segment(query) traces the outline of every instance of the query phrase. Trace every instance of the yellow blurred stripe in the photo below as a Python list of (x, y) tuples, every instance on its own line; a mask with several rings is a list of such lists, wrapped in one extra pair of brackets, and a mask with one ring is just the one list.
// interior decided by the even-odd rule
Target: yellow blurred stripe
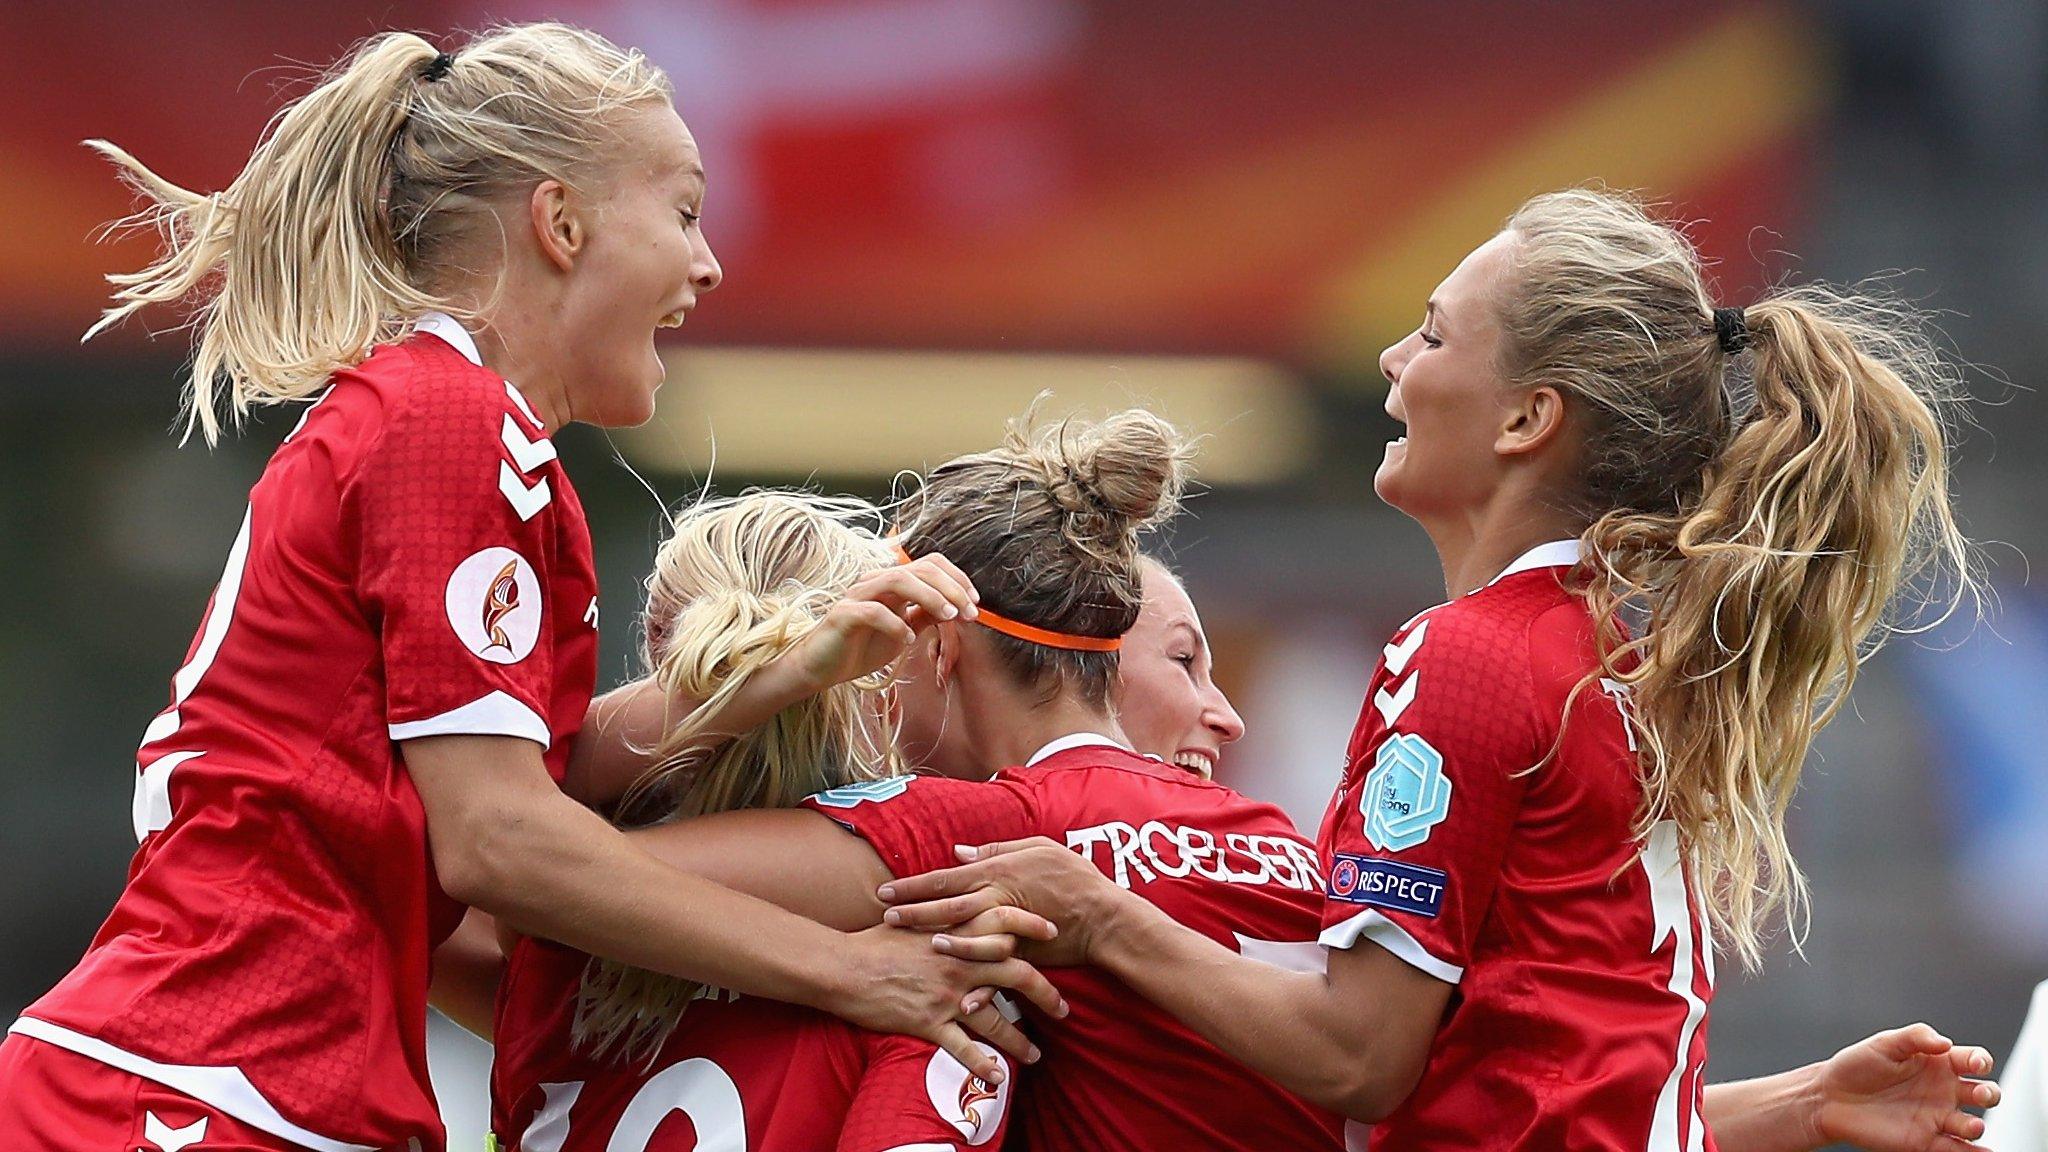
[(1449, 181), (1424, 211), (1396, 224), (1332, 282), (1313, 330), (1312, 359), (1336, 369), (1370, 369), (1385, 341), (1419, 321), (1430, 290), (1472, 249), (1489, 237), (1516, 206), (1533, 194), (1597, 180), (1617, 189), (1643, 189), (1654, 196), (1672, 194), (1817, 117), (1827, 95), (1824, 63), (1805, 24), (1789, 12), (1772, 6), (1742, 10), (1571, 106), (1459, 180)]
[(664, 356), (669, 372), (653, 421), (618, 438), (634, 463), (666, 471), (703, 473), (711, 467), (752, 476), (884, 476), (997, 445), (1006, 420), (1023, 413), (1040, 391), (1053, 391), (1041, 410), (1050, 417), (1073, 412), (1099, 414), (1136, 405), (1150, 407), (1192, 433), (1205, 435), (1196, 473), (1210, 484), (1248, 484), (1282, 479), (1307, 465), (1313, 446), (1313, 413), (1308, 399), (1291, 376), (1266, 363), (1243, 359), (754, 349), (679, 349)]

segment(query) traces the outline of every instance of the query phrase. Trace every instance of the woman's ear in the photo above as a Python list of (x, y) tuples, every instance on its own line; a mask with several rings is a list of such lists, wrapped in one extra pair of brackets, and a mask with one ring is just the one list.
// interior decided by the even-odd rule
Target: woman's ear
[(961, 640), (956, 624), (952, 622), (941, 622), (931, 629), (925, 642), (930, 645), (930, 658), (934, 673), (934, 685), (942, 691), (947, 689), (954, 675), (956, 666), (960, 656)]
[(586, 234), (576, 199), (572, 191), (558, 180), (544, 180), (535, 186), (529, 202), (530, 223), (540, 251), (544, 258), (562, 272), (569, 272), (586, 243)]
[(1497, 453), (1509, 456), (1526, 454), (1542, 448), (1559, 435), (1565, 422), (1565, 409), (1562, 395), (1555, 387), (1545, 385), (1529, 389), (1505, 407), (1500, 431), (1494, 447)]

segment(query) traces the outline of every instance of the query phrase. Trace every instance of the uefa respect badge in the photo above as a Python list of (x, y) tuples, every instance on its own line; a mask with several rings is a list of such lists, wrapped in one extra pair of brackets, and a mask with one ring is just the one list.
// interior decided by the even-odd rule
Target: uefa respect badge
[(1359, 804), (1367, 839), (1377, 851), (1400, 851), (1424, 843), (1437, 825), (1447, 818), (1453, 783), (1443, 774), (1443, 757), (1424, 737), (1406, 733), (1390, 736), (1377, 750), (1374, 767), (1366, 777)]

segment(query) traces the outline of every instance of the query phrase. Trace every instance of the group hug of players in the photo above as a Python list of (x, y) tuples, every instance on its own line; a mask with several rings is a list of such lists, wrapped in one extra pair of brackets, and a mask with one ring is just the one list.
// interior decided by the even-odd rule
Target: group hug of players
[(0, 1051), (0, 1126), (11, 1149), (437, 1151), (445, 1145), (424, 1058), (429, 1001), (494, 1041), (494, 1140), (525, 1152), (1057, 1149), (1810, 1149), (1839, 1139), (1894, 1152), (1974, 1148), (1990, 1058), (1919, 1025), (1879, 1034), (1812, 1066), (1741, 1084), (1704, 1082), (1716, 947), (1754, 963), (1769, 925), (1802, 906), (1783, 823), (1808, 748), (1907, 589), (1970, 586), (1970, 553), (1950, 516), (1942, 413), (1956, 380), (1904, 310), (1815, 286), (1717, 309), (1684, 236), (1627, 197), (1581, 190), (1534, 197), (1441, 281), (1418, 328), (1381, 357), (1398, 422), (1374, 488), (1427, 531), (1442, 560), (1448, 602), (1415, 615), (1385, 643), (1317, 840), (1209, 775), (1244, 726), (1215, 685), (1196, 607), (1140, 537), (1174, 516), (1195, 452), (1171, 424), (1141, 409), (1093, 421), (1042, 410), (1019, 417), (994, 448), (940, 464), (890, 508), (779, 490), (701, 501), (675, 514), (647, 585), (644, 677), (595, 700), (597, 588), (585, 516), (549, 436), (571, 420), (616, 427), (647, 420), (662, 373), (654, 333), (681, 321), (723, 275), (700, 229), (705, 168), (658, 69), (587, 31), (547, 24), (497, 28), (448, 53), (409, 33), (373, 38), (282, 114), (226, 191), (192, 194), (102, 143), (166, 227), (160, 259), (118, 283), (108, 323), (157, 303), (197, 307), (189, 419), (210, 441), (258, 404), (306, 405), (257, 485), (196, 639), (140, 749), (129, 884), (77, 968), (14, 1023)]

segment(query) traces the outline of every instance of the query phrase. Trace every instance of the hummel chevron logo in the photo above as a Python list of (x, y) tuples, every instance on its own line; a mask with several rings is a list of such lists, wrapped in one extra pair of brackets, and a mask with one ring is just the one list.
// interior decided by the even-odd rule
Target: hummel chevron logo
[(1386, 726), (1390, 729), (1415, 698), (1419, 682), (1419, 671), (1398, 684), (1391, 693), (1384, 687), (1375, 693), (1373, 703), (1382, 716)]
[(557, 451), (547, 437), (529, 441), (508, 412), (503, 418), (501, 437), (503, 444), (523, 473), (531, 473), (548, 462), (557, 459)]
[(536, 415), (522, 395), (510, 382), (506, 380), (505, 385), (508, 396), (521, 413), (538, 429), (544, 429), (544, 424)]
[(523, 521), (529, 520), (546, 506), (551, 501), (551, 491), (547, 480), (542, 478), (529, 488), (514, 470), (511, 462), (501, 461), (499, 489)]
[(204, 1139), (209, 1118), (203, 1117), (182, 1128), (172, 1128), (158, 1118), (154, 1112), (145, 1112), (144, 1138), (154, 1144), (163, 1152), (177, 1152)]
[(1389, 643), (1383, 649), (1384, 660), (1389, 673), (1397, 677), (1404, 673), (1408, 664), (1423, 642), (1428, 626), (1428, 621), (1424, 621), (1398, 643)]

